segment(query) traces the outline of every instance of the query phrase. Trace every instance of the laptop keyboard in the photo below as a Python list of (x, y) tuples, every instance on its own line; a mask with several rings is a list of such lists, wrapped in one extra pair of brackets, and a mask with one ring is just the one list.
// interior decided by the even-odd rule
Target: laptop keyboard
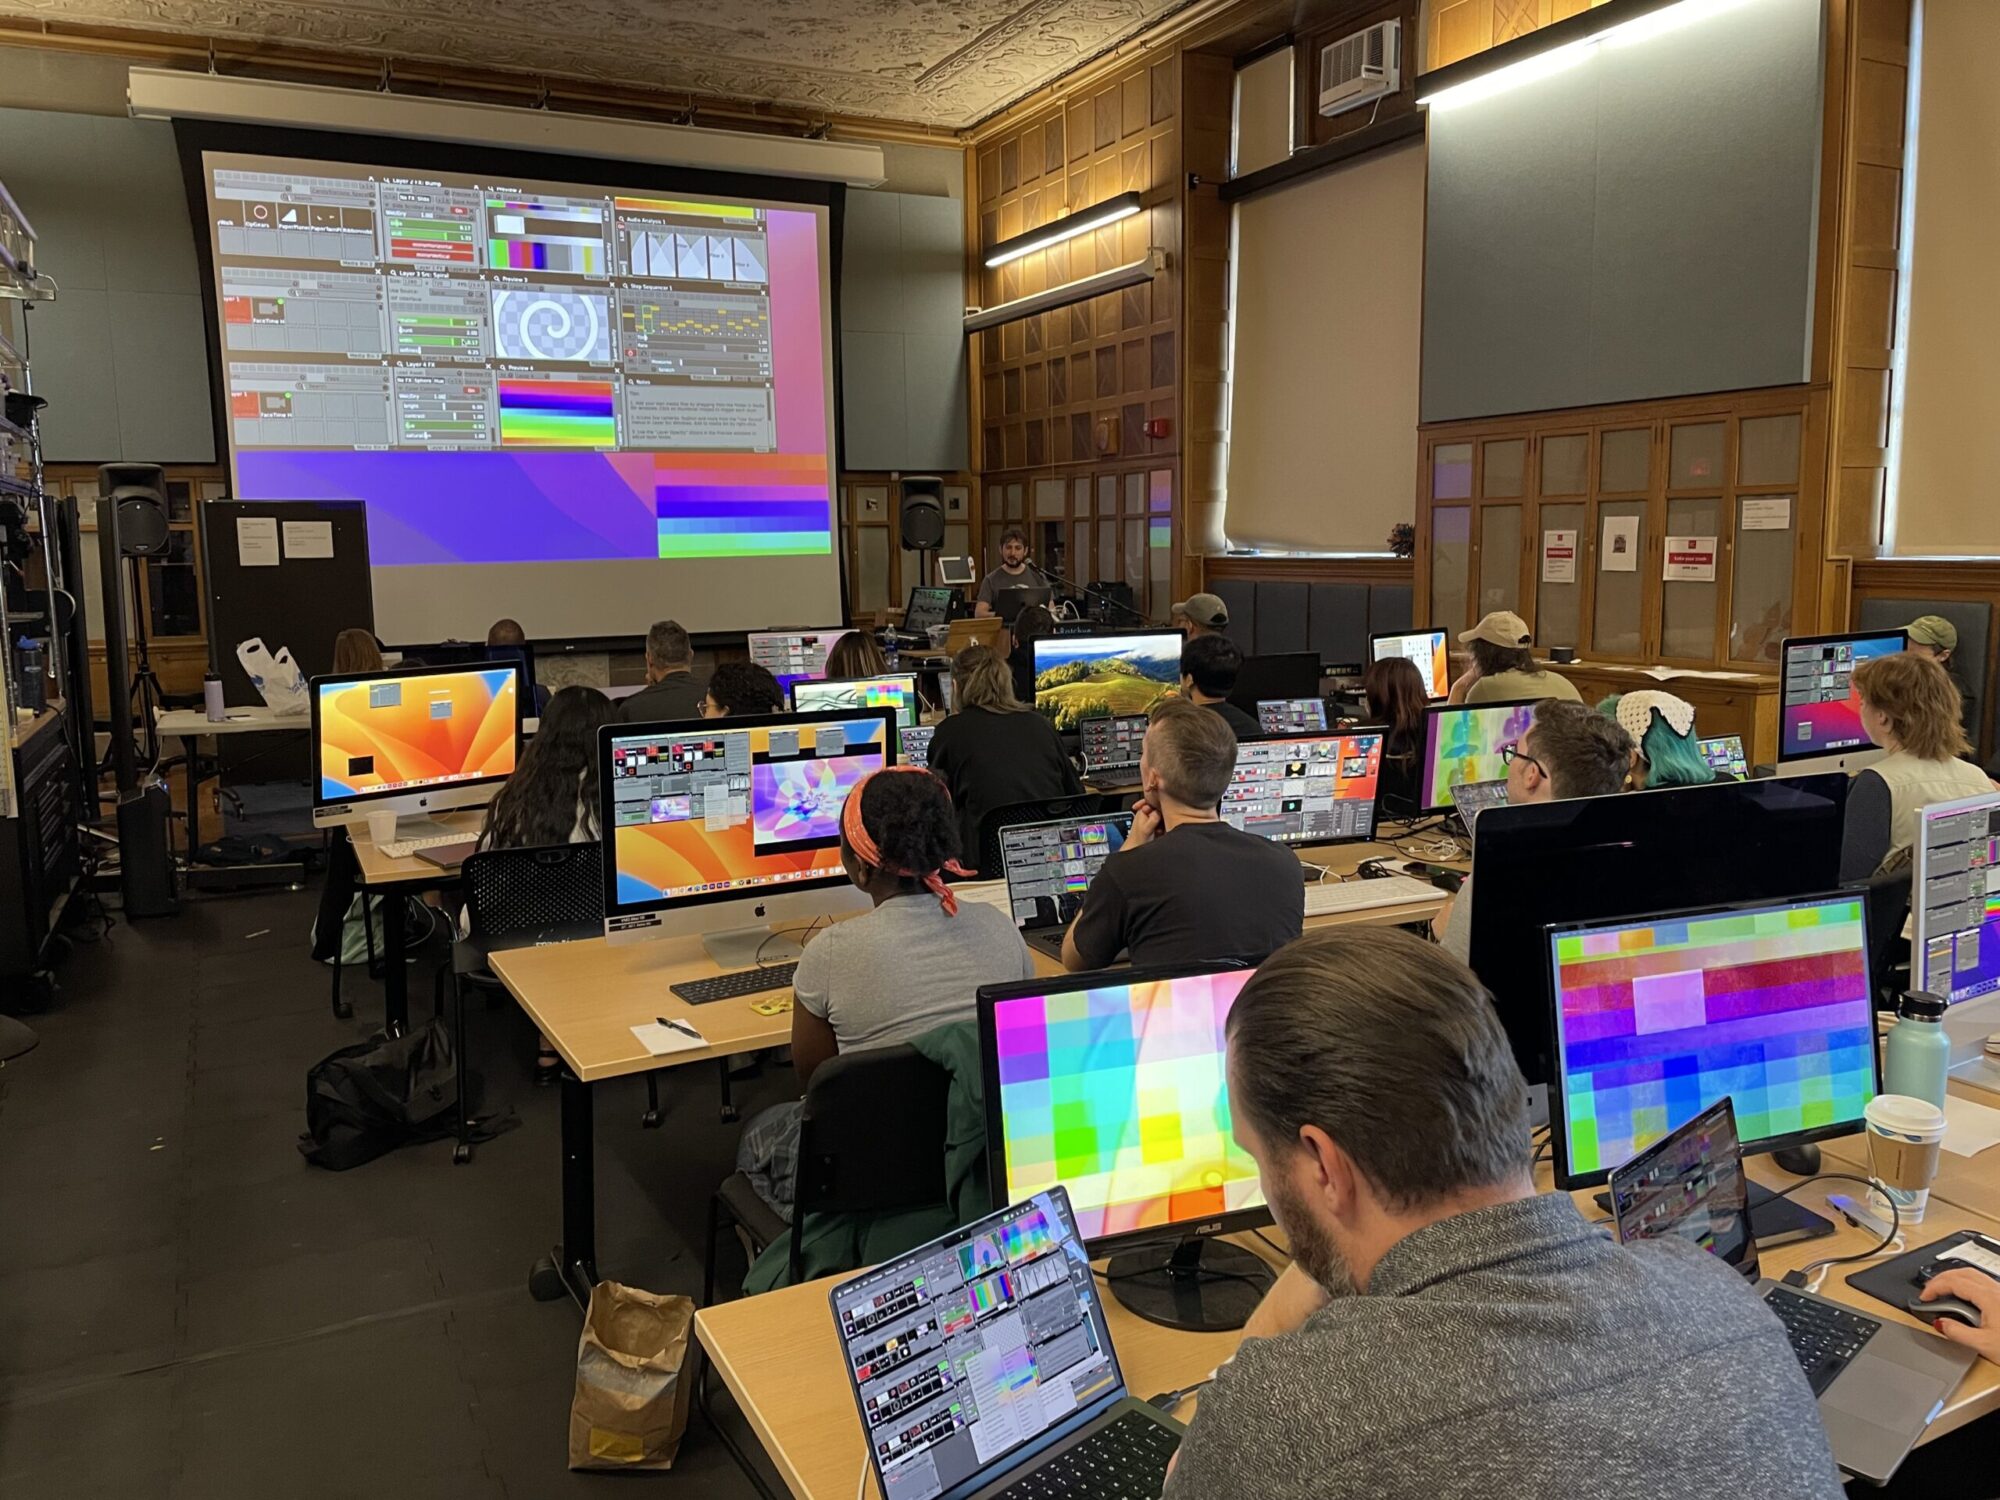
[(1875, 1319), (1773, 1286), (1764, 1298), (1783, 1324), (1816, 1398), (1846, 1367), (1882, 1325)]
[(1164, 1486), (1166, 1471), (1180, 1440), (1180, 1433), (1136, 1411), (1129, 1411), (1047, 1461), (1000, 1492), (999, 1500), (1158, 1500)]

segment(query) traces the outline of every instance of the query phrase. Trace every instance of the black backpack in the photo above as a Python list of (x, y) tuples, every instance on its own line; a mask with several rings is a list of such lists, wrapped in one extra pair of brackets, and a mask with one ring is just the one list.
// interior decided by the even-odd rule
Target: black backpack
[[(433, 1019), (394, 1039), (381, 1033), (333, 1052), (307, 1070), (306, 1130), (297, 1145), (308, 1161), (337, 1172), (358, 1166), (405, 1144), (440, 1139), (453, 1133), (457, 1096), (451, 1035), (441, 1021)], [(467, 1093), (476, 1097), (476, 1080), (468, 1074)]]

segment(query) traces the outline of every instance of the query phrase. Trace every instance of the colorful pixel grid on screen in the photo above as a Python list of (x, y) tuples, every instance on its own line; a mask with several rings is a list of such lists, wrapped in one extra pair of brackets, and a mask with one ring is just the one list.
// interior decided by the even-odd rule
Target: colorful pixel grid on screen
[(1232, 1139), (1224, 1060), (1224, 1027), (1230, 1005), (1250, 974), (1242, 971), (1005, 1000), (995, 1004), (994, 1021), (1008, 1200), (1016, 1203), (1059, 1183), (1068, 1189), (1080, 1231), (1087, 1240), (1197, 1220), (1264, 1204), (1254, 1162)]
[(841, 711), (862, 708), (886, 708), (896, 712), (899, 725), (908, 728), (916, 725), (921, 709), (914, 676), (899, 675), (879, 679), (826, 679), (797, 681), (791, 687), (792, 704), (797, 711)]
[(1788, 643), (1785, 648), (1779, 755), (1782, 760), (1868, 747), (1872, 743), (1861, 721), (1859, 693), (1851, 685), (1852, 668), (1865, 661), (1904, 650), (1902, 633), (1822, 643)]
[(1725, 1096), (1732, 1097), (1742, 1138), (1751, 1143), (1859, 1118), (1875, 1087), (1874, 1034), (1862, 902), (1840, 898), (1554, 933), (1558, 1021), (1559, 1095), (1569, 1174), (1574, 1178), (1615, 1167)]
[(509, 775), (514, 771), (518, 737), (518, 672), (510, 666), (357, 680), (330, 680), (319, 683), (319, 740), (317, 748), (321, 799), (337, 799)]
[(509, 446), (589, 447), (616, 448), (617, 442), (614, 387), (606, 380), (511, 380), (503, 378), (498, 381), (501, 442)]
[(1454, 790), (1459, 783), (1504, 780), (1507, 773), (1500, 752), (1503, 746), (1520, 740), (1531, 728), (1535, 703), (1433, 707), (1427, 714), (1425, 779), (1422, 799), (1426, 807), (1452, 807)]

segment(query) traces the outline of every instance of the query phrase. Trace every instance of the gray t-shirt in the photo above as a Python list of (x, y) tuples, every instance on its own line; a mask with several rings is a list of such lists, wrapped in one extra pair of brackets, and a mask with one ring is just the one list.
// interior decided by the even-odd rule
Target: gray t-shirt
[(1163, 1500), (1240, 1496), (1276, 1500), (1493, 1500), (1497, 1497), (1617, 1496), (1624, 1500), (1684, 1500), (1691, 1496), (1784, 1496), (1788, 1500), (1839, 1500), (1842, 1491), (1815, 1401), (1781, 1324), (1740, 1275), (1690, 1243), (1669, 1239), (1622, 1247), (1583, 1219), (1568, 1196), (1549, 1194), (1458, 1215), (1413, 1232), (1382, 1257), (1363, 1295), (1336, 1298), (1290, 1335), (1247, 1341), (1202, 1396)]
[(996, 568), (983, 577), (976, 592), (976, 602), (985, 604), (990, 608), (997, 608), (999, 593), (1006, 589), (1038, 586), (1044, 581), (1039, 573), (1031, 567), (1024, 567), (1019, 574), (1009, 573), (1003, 568)]
[(864, 916), (834, 924), (807, 943), (793, 982), (796, 1004), (832, 1025), (841, 1052), (904, 1042), (946, 1023), (971, 1019), (979, 986), (1032, 978), (1033, 958), (1008, 915), (995, 907), (967, 901), (955, 917), (947, 916), (935, 896), (927, 892), (893, 898)]

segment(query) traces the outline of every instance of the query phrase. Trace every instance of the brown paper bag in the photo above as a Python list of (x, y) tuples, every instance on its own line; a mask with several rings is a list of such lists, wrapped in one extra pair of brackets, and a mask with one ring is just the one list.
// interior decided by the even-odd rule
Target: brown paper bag
[(573, 1470), (651, 1470), (671, 1468), (687, 1425), (692, 1376), (690, 1353), (694, 1303), (689, 1297), (658, 1294), (604, 1280), (594, 1286), (578, 1347), (577, 1376), (569, 1429), (569, 1468)]

